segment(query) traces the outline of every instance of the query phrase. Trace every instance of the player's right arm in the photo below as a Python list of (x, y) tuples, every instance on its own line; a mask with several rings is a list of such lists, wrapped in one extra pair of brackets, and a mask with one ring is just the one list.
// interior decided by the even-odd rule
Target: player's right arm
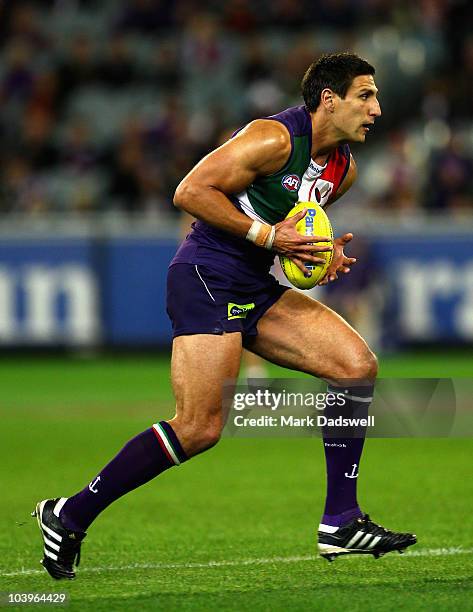
[[(238, 134), (202, 159), (180, 183), (174, 197), (174, 204), (193, 216), (229, 233), (245, 238), (253, 222), (248, 216), (238, 210), (227, 196), (241, 192), (259, 176), (271, 174), (281, 169), (287, 161), (291, 152), (291, 142), (289, 132), (280, 122), (269, 120), (256, 120), (251, 123)], [(317, 252), (329, 250), (326, 246), (314, 244), (314, 237), (302, 237), (294, 227), (305, 214), (302, 210), (301, 213), (276, 225), (276, 229), (273, 250), (292, 258), (302, 268), (302, 261), (322, 263), (316, 256)], [(319, 242), (328, 241), (328, 237), (315, 237)]]

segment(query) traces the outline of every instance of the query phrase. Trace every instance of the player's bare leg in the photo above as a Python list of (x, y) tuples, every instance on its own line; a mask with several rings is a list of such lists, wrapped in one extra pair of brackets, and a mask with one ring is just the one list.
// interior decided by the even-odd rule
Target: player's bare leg
[[(344, 396), (343, 416), (367, 417), (377, 371), (377, 359), (360, 335), (337, 314), (317, 301), (290, 289), (263, 315), (258, 324), (258, 335), (248, 348), (278, 365), (305, 372), (329, 382), (329, 390)], [(334, 437), (334, 432), (327, 427), (323, 431), (327, 471), (327, 494), (324, 512), (319, 528), (319, 552), (329, 560), (341, 554), (368, 553), (378, 557), (392, 550), (403, 550), (417, 541), (414, 535), (389, 531), (375, 524), (361, 511), (357, 500), (356, 487), (359, 465), (364, 443), (365, 427), (355, 427), (350, 431), (344, 428), (342, 437)], [(340, 406), (331, 407), (326, 406), (325, 416), (337, 418), (341, 413)]]
[[(345, 400), (351, 410), (361, 417), (367, 410), (377, 372), (376, 358), (360, 335), (337, 314), (319, 302), (299, 292), (290, 289), (265, 313), (258, 323), (258, 335), (249, 348), (270, 361), (288, 368), (302, 371), (325, 380), (334, 387), (335, 394), (346, 390), (348, 384), (351, 391), (347, 396), (359, 398), (361, 401)], [(358, 468), (364, 440), (364, 430), (349, 440), (331, 440), (326, 436), (324, 447), (327, 461), (328, 488), (326, 505), (322, 523), (337, 526), (362, 515), (356, 496), (356, 478), (345, 479), (344, 473), (352, 474), (354, 464)], [(340, 410), (338, 406), (333, 408), (334, 413)]]
[(225, 379), (237, 377), (241, 358), (241, 333), (229, 333), (221, 335), (206, 335), (180, 336), (175, 339), (172, 362), (172, 376), (176, 399), (176, 416), (170, 421), (161, 421), (131, 439), (107, 465), (77, 494), (69, 498), (46, 499), (38, 503), (33, 514), (37, 519), (42, 534), (44, 556), (41, 563), (54, 579), (75, 579), (74, 563), (78, 565), (80, 557), (80, 548), (88, 527), (103, 510), (120, 497), (151, 480), (164, 471), (211, 447), (218, 441), (223, 424), (222, 409), (222, 392)]
[(289, 290), (268, 310), (258, 323), (258, 335), (248, 348), (272, 362), (285, 367), (305, 372), (333, 383), (350, 379), (374, 381), (377, 374), (377, 359), (361, 336), (339, 315), (319, 302), (299, 292)]
[(241, 361), (242, 342), (240, 333), (227, 333), (220, 336), (206, 335), (180, 336), (174, 339), (172, 359), (172, 383), (176, 401), (176, 415), (170, 422), (186, 453), (190, 457), (212, 446), (218, 441), (223, 426), (222, 403), (223, 384), (227, 380), (237, 378)]
[(242, 364), (243, 375), (246, 379), (250, 380), (256, 378), (262, 378), (267, 377), (267, 363), (261, 357), (250, 351), (243, 351)]

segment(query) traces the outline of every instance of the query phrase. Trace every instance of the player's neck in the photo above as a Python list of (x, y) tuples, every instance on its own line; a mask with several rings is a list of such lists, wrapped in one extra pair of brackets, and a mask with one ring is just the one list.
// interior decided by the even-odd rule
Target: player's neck
[(342, 142), (336, 129), (327, 119), (322, 112), (318, 110), (314, 113), (311, 113), (312, 131), (312, 140), (311, 157), (318, 165), (324, 165), (328, 157)]

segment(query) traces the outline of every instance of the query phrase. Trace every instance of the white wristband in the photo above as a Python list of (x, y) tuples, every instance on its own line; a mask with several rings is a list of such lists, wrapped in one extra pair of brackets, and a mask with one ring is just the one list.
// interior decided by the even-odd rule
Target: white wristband
[(269, 250), (271, 250), (274, 242), (275, 236), (275, 226), (271, 226), (271, 231), (265, 243), (265, 248)]
[(256, 220), (254, 220), (246, 236), (246, 239), (254, 243), (255, 243), (260, 230), (263, 224), (260, 222)]
[(274, 226), (254, 220), (245, 238), (262, 248), (271, 249), (274, 241), (275, 230)]

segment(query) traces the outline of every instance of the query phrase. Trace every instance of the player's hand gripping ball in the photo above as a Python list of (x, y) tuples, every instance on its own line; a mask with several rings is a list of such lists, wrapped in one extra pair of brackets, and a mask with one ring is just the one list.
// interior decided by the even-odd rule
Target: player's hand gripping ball
[[(311, 202), (302, 202), (297, 204), (291, 209), (286, 218), (290, 218), (304, 209), (307, 209), (307, 214), (296, 224), (296, 229), (302, 236), (328, 236), (333, 242), (333, 230), (329, 219), (325, 212), (318, 204)], [(316, 256), (325, 259), (325, 264), (318, 264), (306, 263), (305, 266), (312, 273), (310, 277), (305, 277), (302, 271), (288, 257), (280, 255), (279, 258), (282, 269), (286, 277), (292, 285), (300, 289), (310, 289), (317, 285), (325, 276), (328, 269), (332, 261), (333, 251), (321, 252)], [(317, 245), (329, 245), (332, 243), (326, 242), (318, 242)]]

